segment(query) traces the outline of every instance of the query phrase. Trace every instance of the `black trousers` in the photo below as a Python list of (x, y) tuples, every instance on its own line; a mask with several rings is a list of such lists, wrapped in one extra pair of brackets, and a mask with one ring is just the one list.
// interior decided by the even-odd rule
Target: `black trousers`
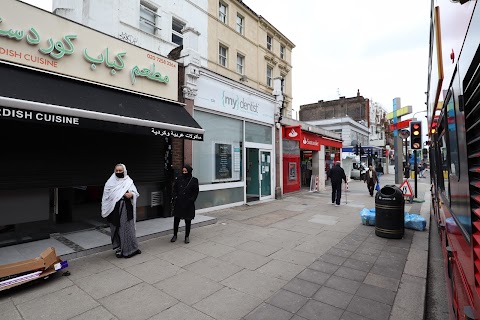
[(340, 183), (336, 184), (332, 183), (332, 203), (337, 203), (335, 204), (340, 205), (341, 195), (341, 187), (342, 183)]
[(372, 197), (375, 189), (375, 182), (374, 184), (373, 179), (371, 182), (367, 182), (367, 186), (370, 194)]
[[(191, 226), (191, 220), (185, 219), (185, 237), (189, 237)], [(174, 235), (177, 236), (179, 225), (181, 219), (176, 217), (174, 219)]]

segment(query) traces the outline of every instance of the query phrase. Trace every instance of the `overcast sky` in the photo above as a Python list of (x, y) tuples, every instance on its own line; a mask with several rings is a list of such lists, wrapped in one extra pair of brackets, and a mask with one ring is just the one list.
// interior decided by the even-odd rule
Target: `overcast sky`
[[(339, 95), (348, 97), (355, 96), (359, 88), (362, 95), (382, 104), (387, 111), (392, 111), (392, 98), (401, 97), (402, 106), (413, 105), (413, 112), (425, 110), (427, 84), (430, 0), (404, 0), (400, 1), (368, 0), (361, 1), (357, 0), (330, 1), (324, 0), (244, 0), (243, 2), (258, 14), (265, 18), (296, 45), (293, 51), (292, 61), (293, 83), (293, 109), (298, 110), (300, 105), (323, 100), (337, 99)], [(22, 0), (51, 11), (51, 0)]]

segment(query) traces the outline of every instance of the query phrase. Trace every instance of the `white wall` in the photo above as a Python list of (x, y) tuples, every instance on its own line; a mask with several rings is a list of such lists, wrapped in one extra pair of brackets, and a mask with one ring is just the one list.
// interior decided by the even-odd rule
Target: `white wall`
[(207, 66), (208, 28), (208, 0), (180, 0), (172, 1), (150, 0), (145, 2), (157, 8), (158, 17), (157, 22), (160, 29), (155, 36), (139, 29), (140, 0), (53, 0), (53, 12), (59, 15), (85, 25), (89, 27), (166, 57), (171, 50), (178, 46), (171, 42), (172, 28), (172, 21), (173, 17), (186, 23), (186, 27), (191, 27), (200, 33), (198, 44), (198, 52), (200, 53), (202, 66)]

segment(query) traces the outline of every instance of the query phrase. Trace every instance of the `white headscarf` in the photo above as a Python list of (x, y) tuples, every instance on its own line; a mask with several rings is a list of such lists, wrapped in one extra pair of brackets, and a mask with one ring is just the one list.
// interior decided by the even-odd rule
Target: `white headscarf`
[(118, 178), (115, 173), (115, 169), (111, 177), (107, 181), (104, 188), (102, 200), (102, 210), (101, 214), (104, 218), (108, 216), (114, 209), (116, 203), (123, 197), (126, 192), (130, 192), (133, 193), (132, 204), (133, 205), (134, 221), (136, 221), (136, 204), (139, 194), (134, 184), (132, 179), (127, 175), (127, 167), (123, 164), (119, 164), (114, 167), (122, 166), (124, 170), (124, 178)]

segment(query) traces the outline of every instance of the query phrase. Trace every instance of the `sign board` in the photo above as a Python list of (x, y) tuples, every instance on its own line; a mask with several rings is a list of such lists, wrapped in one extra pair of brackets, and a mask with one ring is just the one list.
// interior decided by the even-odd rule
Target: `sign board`
[(410, 135), (410, 131), (406, 129), (402, 129), (401, 131), (400, 129), (400, 134), (403, 139), (407, 139)]
[(391, 112), (386, 115), (387, 120), (393, 119), (394, 118), (398, 118), (405, 115), (413, 113), (412, 112), (412, 106), (408, 106), (397, 109), (396, 111)]
[[(0, 21), (0, 60), (74, 78), (172, 100), (178, 100), (178, 63), (128, 43), (50, 13), (19, 1), (9, 0), (3, 0)], [(45, 94), (55, 94), (53, 91)]]
[(405, 197), (413, 197), (413, 193), (412, 188), (407, 178), (401, 185), (400, 188)]
[(408, 128), (412, 119), (408, 119), (396, 123), (390, 124), (390, 130), (393, 131), (399, 129)]
[(197, 85), (198, 93), (194, 100), (195, 106), (209, 109), (232, 115), (249, 119), (272, 125), (274, 124), (275, 104), (274, 98), (268, 99), (256, 94), (252, 91), (246, 91), (241, 88), (221, 82), (202, 74), (197, 81)]

